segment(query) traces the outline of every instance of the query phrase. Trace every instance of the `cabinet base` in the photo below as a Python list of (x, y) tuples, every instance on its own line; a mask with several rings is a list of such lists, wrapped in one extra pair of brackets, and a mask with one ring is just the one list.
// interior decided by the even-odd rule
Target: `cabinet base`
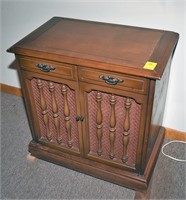
[(139, 175), (135, 173), (129, 172), (100, 163), (80, 157), (80, 156), (68, 154), (44, 145), (31, 141), (29, 145), (29, 152), (34, 156), (40, 159), (54, 163), (77, 171), (86, 174), (117, 184), (137, 191), (135, 199), (144, 199), (142, 198), (148, 199), (150, 188), (150, 182), (153, 171), (154, 168), (164, 139), (165, 131), (162, 127), (159, 132), (150, 157), (145, 170), (144, 175)]
[(135, 200), (140, 199), (149, 200), (150, 198), (151, 189), (152, 183), (152, 176), (151, 179), (147, 189), (143, 191), (136, 191), (135, 196)]

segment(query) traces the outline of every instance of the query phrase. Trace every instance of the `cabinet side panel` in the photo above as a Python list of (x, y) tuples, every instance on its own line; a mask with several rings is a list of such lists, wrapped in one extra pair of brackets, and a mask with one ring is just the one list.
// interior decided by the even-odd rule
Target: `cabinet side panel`
[(171, 58), (170, 58), (163, 75), (161, 79), (162, 80), (157, 80), (155, 86), (155, 90), (154, 97), (152, 114), (151, 121), (150, 133), (148, 143), (147, 157), (146, 161), (148, 161), (150, 154), (154, 146), (157, 136), (162, 125), (164, 113), (166, 99), (167, 93), (168, 84), (169, 80), (170, 69), (171, 63)]

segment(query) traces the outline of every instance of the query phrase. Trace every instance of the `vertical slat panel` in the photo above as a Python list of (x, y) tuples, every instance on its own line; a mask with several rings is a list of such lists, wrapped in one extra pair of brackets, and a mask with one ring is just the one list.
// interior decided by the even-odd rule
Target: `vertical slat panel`
[(101, 104), (102, 98), (102, 94), (98, 91), (96, 96), (97, 106), (96, 122), (97, 124), (97, 132), (98, 144), (98, 148), (97, 153), (100, 157), (102, 153), (102, 125), (103, 127), (102, 122), (103, 118), (102, 115)]
[[(101, 147), (102, 149), (101, 158), (105, 159), (113, 163), (113, 162), (118, 163), (122, 165), (126, 163), (126, 161), (128, 166), (135, 167), (138, 140), (140, 123), (140, 120), (142, 105), (134, 100), (134, 99), (119, 95), (106, 93), (102, 91), (99, 91), (101, 93), (101, 98), (102, 126)], [(98, 102), (96, 101), (98, 94), (98, 91), (91, 91), (87, 93), (88, 109), (89, 136), (90, 146), (90, 150), (89, 155), (98, 156), (98, 150), (97, 121), (96, 123), (97, 116)], [(130, 133), (129, 137), (126, 135)]]
[(126, 113), (124, 123), (124, 125), (123, 130), (124, 128), (123, 137), (123, 155), (122, 160), (125, 164), (128, 160), (127, 149), (129, 141), (129, 134), (130, 124), (129, 111), (131, 107), (131, 102), (130, 98), (127, 98), (125, 102), (125, 107)]
[(62, 136), (60, 132), (60, 120), (58, 111), (58, 107), (55, 95), (55, 86), (53, 82), (50, 82), (49, 85), (49, 89), (51, 93), (52, 103), (52, 109), (54, 121), (54, 124), (56, 129), (57, 135), (57, 142), (60, 144), (62, 141)]
[[(51, 81), (39, 79), (42, 81), (43, 92), (47, 109), (48, 121), (48, 126), (50, 130), (51, 138), (49, 141), (52, 144), (57, 143), (61, 148), (65, 147), (69, 147), (68, 144), (68, 136), (66, 127), (66, 123), (64, 113), (64, 107), (66, 107), (64, 101), (65, 98), (62, 94), (62, 87), (65, 83), (59, 83)], [(71, 141), (73, 141), (73, 150), (75, 150), (79, 151), (79, 136), (77, 123), (75, 119), (77, 115), (76, 110), (76, 98), (75, 96), (76, 94), (74, 89), (70, 88), (66, 85), (65, 84), (68, 96), (68, 106), (70, 110), (69, 115), (70, 113), (71, 131)], [(44, 118), (42, 113), (43, 109), (41, 107), (41, 97), (40, 90), (38, 89), (37, 78), (33, 78), (30, 82), (32, 86), (34, 100), (37, 114), (38, 123), (40, 131), (40, 135), (38, 139), (43, 140), (46, 142), (47, 138), (47, 128), (44, 122)], [(55, 124), (56, 119), (55, 121), (54, 112), (56, 117), (57, 118), (58, 118), (56, 115), (59, 114), (59, 125)], [(55, 98), (52, 98), (52, 89), (54, 85), (54, 93)], [(61, 139), (62, 143), (58, 142), (58, 140), (60, 141)], [(57, 110), (53, 107), (56, 107), (57, 105)], [(60, 131), (56, 131), (59, 130), (60, 128)], [(60, 137), (57, 136), (59, 135)]]
[(71, 125), (70, 116), (70, 112), (68, 102), (67, 92), (67, 88), (66, 85), (62, 85), (62, 94), (64, 97), (64, 108), (65, 124), (67, 132), (68, 139), (67, 143), (68, 147), (72, 148), (71, 147), (73, 146), (71, 132)]
[(42, 112), (44, 123), (46, 127), (46, 136), (49, 141), (52, 139), (49, 127), (49, 118), (48, 113), (47, 106), (44, 94), (43, 87), (44, 87), (42, 81), (39, 79), (37, 79), (37, 86), (39, 90), (40, 98), (40, 104), (42, 111)]
[(116, 130), (116, 121), (115, 108), (116, 100), (114, 95), (112, 95), (110, 99), (111, 108), (111, 112), (110, 125), (110, 156), (109, 154), (110, 159), (113, 159), (114, 157), (114, 147), (116, 136), (115, 134)]

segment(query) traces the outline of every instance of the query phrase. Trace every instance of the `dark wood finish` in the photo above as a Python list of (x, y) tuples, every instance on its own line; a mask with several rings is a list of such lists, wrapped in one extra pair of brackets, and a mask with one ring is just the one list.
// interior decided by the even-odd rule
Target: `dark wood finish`
[(111, 109), (110, 125), (110, 158), (113, 159), (114, 157), (114, 148), (116, 136), (115, 134), (116, 130), (116, 119), (115, 110), (115, 106), (116, 102), (115, 97), (113, 94), (110, 99)]
[(55, 87), (53, 82), (50, 82), (49, 85), (49, 89), (51, 93), (52, 99), (52, 109), (54, 120), (55, 127), (57, 132), (57, 142), (60, 144), (62, 141), (62, 136), (60, 130), (60, 120), (58, 111), (58, 107), (55, 95)]
[[(165, 138), (171, 140), (177, 140), (186, 141), (186, 133), (182, 131), (179, 131), (174, 129), (168, 128), (164, 128), (166, 129), (165, 132)], [(23, 95), (21, 89), (22, 88), (19, 88), (15, 87), (0, 83), (0, 91), (3, 92), (13, 95), (22, 97)]]
[(143, 191), (137, 191), (135, 194), (135, 200), (141, 199), (146, 200), (150, 200), (150, 196), (152, 184), (152, 179), (153, 179), (152, 177), (148, 186), (147, 190)]
[(103, 117), (102, 116), (101, 103), (102, 99), (102, 95), (98, 90), (96, 98), (97, 104), (97, 113), (96, 120), (97, 126), (97, 130), (98, 146), (98, 150), (97, 152), (100, 157), (102, 153), (102, 123), (103, 119), (102, 119)]
[(46, 135), (48, 140), (50, 141), (51, 139), (51, 134), (49, 128), (49, 120), (47, 106), (45, 96), (44, 97), (43, 85), (42, 81), (39, 79), (37, 79), (37, 84), (40, 94), (40, 101), (42, 112), (43, 117), (45, 126), (46, 126)]
[(128, 145), (129, 141), (129, 134), (130, 124), (129, 111), (131, 107), (131, 102), (130, 98), (127, 98), (125, 104), (126, 113), (125, 118), (123, 130), (123, 155), (122, 160), (124, 163), (127, 162), (128, 159), (127, 150)]
[(147, 92), (148, 87), (148, 83), (147, 79), (139, 77), (137, 78), (133, 76), (130, 76), (123, 74), (122, 75), (118, 73), (114, 73), (112, 72), (112, 77), (117, 78), (121, 80), (123, 80), (123, 82), (119, 83), (116, 85), (112, 85), (105, 83), (105, 81), (100, 78), (101, 75), (108, 76), (110, 76), (111, 74), (110, 72), (102, 70), (93, 70), (88, 68), (84, 68), (80, 67), (79, 70), (79, 76), (78, 76), (80, 80), (81, 81), (95, 84), (99, 82), (99, 85), (101, 85), (113, 88), (117, 88), (135, 92), (138, 93), (142, 93), (146, 94)]
[(70, 115), (70, 111), (68, 103), (67, 90), (66, 86), (64, 84), (62, 87), (62, 93), (64, 97), (64, 108), (65, 124), (66, 128), (68, 137), (68, 141), (67, 143), (70, 148), (73, 146), (71, 132), (71, 126)]
[[(128, 74), (148, 77), (158, 79), (160, 79), (165, 68), (167, 61), (172, 53), (178, 38), (178, 34), (173, 32), (167, 31), (143, 28), (109, 24), (85, 21), (80, 20), (55, 17), (35, 31), (13, 46), (7, 51), (21, 55), (30, 56), (38, 58), (45, 58), (56, 61), (60, 61), (77, 65), (81, 65), (99, 69), (103, 68), (109, 71), (114, 71)], [(143, 69), (143, 67), (147, 60), (150, 60), (158, 63), (157, 69), (152, 71)], [(131, 45), (132, 41), (136, 45)]]
[[(133, 93), (121, 90), (113, 89), (96, 85), (88, 84), (81, 82), (80, 85), (82, 97), (81, 96), (82, 102), (82, 112), (84, 117), (85, 115), (85, 123), (82, 123), (83, 129), (83, 133), (88, 133), (84, 135), (84, 151), (88, 158), (94, 160), (113, 166), (126, 170), (126, 169), (130, 171), (136, 171), (136, 168), (140, 169), (139, 168), (138, 166), (140, 165), (142, 155), (140, 153), (142, 150), (143, 133), (144, 129), (144, 123), (141, 123), (139, 129), (139, 138), (137, 150), (136, 166), (123, 165), (122, 161), (121, 164), (111, 160), (103, 160), (102, 157), (96, 157), (93, 155), (89, 154), (90, 150), (89, 132), (88, 119), (88, 111), (89, 113), (87, 106), (88, 102), (87, 101), (87, 94), (93, 90), (94, 91), (103, 91), (107, 93), (120, 95), (119, 96), (135, 98), (135, 99), (138, 103), (142, 105), (142, 109), (140, 115), (142, 119), (141, 120), (145, 118), (146, 112), (146, 96)], [(122, 128), (120, 133), (122, 137), (122, 135), (123, 129)], [(108, 98), (108, 104), (110, 110), (109, 100)], [(123, 108), (124, 108), (124, 103), (122, 104)], [(110, 125), (108, 123), (108, 129)], [(122, 157), (122, 155), (120, 159), (121, 161)], [(108, 120), (109, 121), (110, 117)]]
[[(54, 17), (36, 30), (11, 47), (8, 51), (16, 54), (18, 69), (20, 77), (33, 140), (29, 143), (29, 150), (33, 156), (112, 182), (136, 190), (136, 198), (146, 198), (150, 190), (150, 183), (154, 167), (166, 132), (162, 126), (163, 114), (166, 97), (171, 60), (178, 38), (178, 33), (167, 31), (111, 24), (86, 21)], [(39, 91), (40, 97), (39, 102), (46, 133), (47, 139), (43, 139), (41, 133), (42, 127), (36, 106), (38, 102), (34, 94)], [(158, 63), (154, 70), (144, 69), (146, 61)], [(52, 140), (51, 133), (55, 139), (54, 133), (49, 131), (52, 125), (56, 131), (58, 143)], [(72, 140), (74, 129), (78, 143)], [(31, 82), (37, 79), (37, 86), (35, 89)], [(59, 94), (64, 98), (64, 105), (59, 100)], [(43, 83), (48, 83), (47, 91), (43, 89)], [(67, 144), (63, 143), (62, 136), (66, 137)], [(67, 132), (62, 133), (63, 126)], [(75, 97), (75, 105), (71, 101)], [(50, 123), (49, 118), (55, 121)], [(75, 112), (76, 116), (70, 117)]]
[(50, 71), (50, 76), (59, 77), (63, 77), (61, 78), (73, 80), (77, 79), (76, 71), (76, 67), (73, 65), (68, 64), (64, 63), (58, 63), (46, 60), (40, 59), (36, 59), (24, 57), (20, 57), (20, 65), (21, 69), (24, 69), (33, 72), (44, 74), (46, 74), (46, 72), (44, 72), (37, 67), (37, 64), (44, 64), (50, 66), (54, 68), (54, 70)]

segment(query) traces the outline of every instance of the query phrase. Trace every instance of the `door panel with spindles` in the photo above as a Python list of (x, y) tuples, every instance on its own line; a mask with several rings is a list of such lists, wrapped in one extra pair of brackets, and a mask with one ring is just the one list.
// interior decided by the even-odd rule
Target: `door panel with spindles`
[(54, 148), (67, 152), (78, 154), (82, 153), (82, 149), (81, 128), (81, 124), (77, 122), (76, 118), (78, 114), (79, 110), (79, 101), (77, 97), (78, 89), (77, 84), (72, 81), (61, 79), (50, 76), (35, 73), (24, 70), (21, 70), (23, 83), (25, 86), (25, 93), (27, 93), (28, 99), (26, 99), (26, 103), (32, 116), (30, 120), (32, 124), (34, 124), (33, 136), (34, 140), (40, 143), (51, 146)]
[(80, 84), (81, 92), (81, 97), (83, 104), (82, 112), (85, 117), (85, 121), (83, 124), (84, 152), (86, 157), (90, 159), (96, 160), (107, 164), (131, 171), (140, 171), (141, 154), (144, 126), (143, 121), (146, 109), (145, 106), (146, 100), (146, 96), (133, 93), (116, 89), (112, 89), (107, 87), (96, 85), (82, 83)]

